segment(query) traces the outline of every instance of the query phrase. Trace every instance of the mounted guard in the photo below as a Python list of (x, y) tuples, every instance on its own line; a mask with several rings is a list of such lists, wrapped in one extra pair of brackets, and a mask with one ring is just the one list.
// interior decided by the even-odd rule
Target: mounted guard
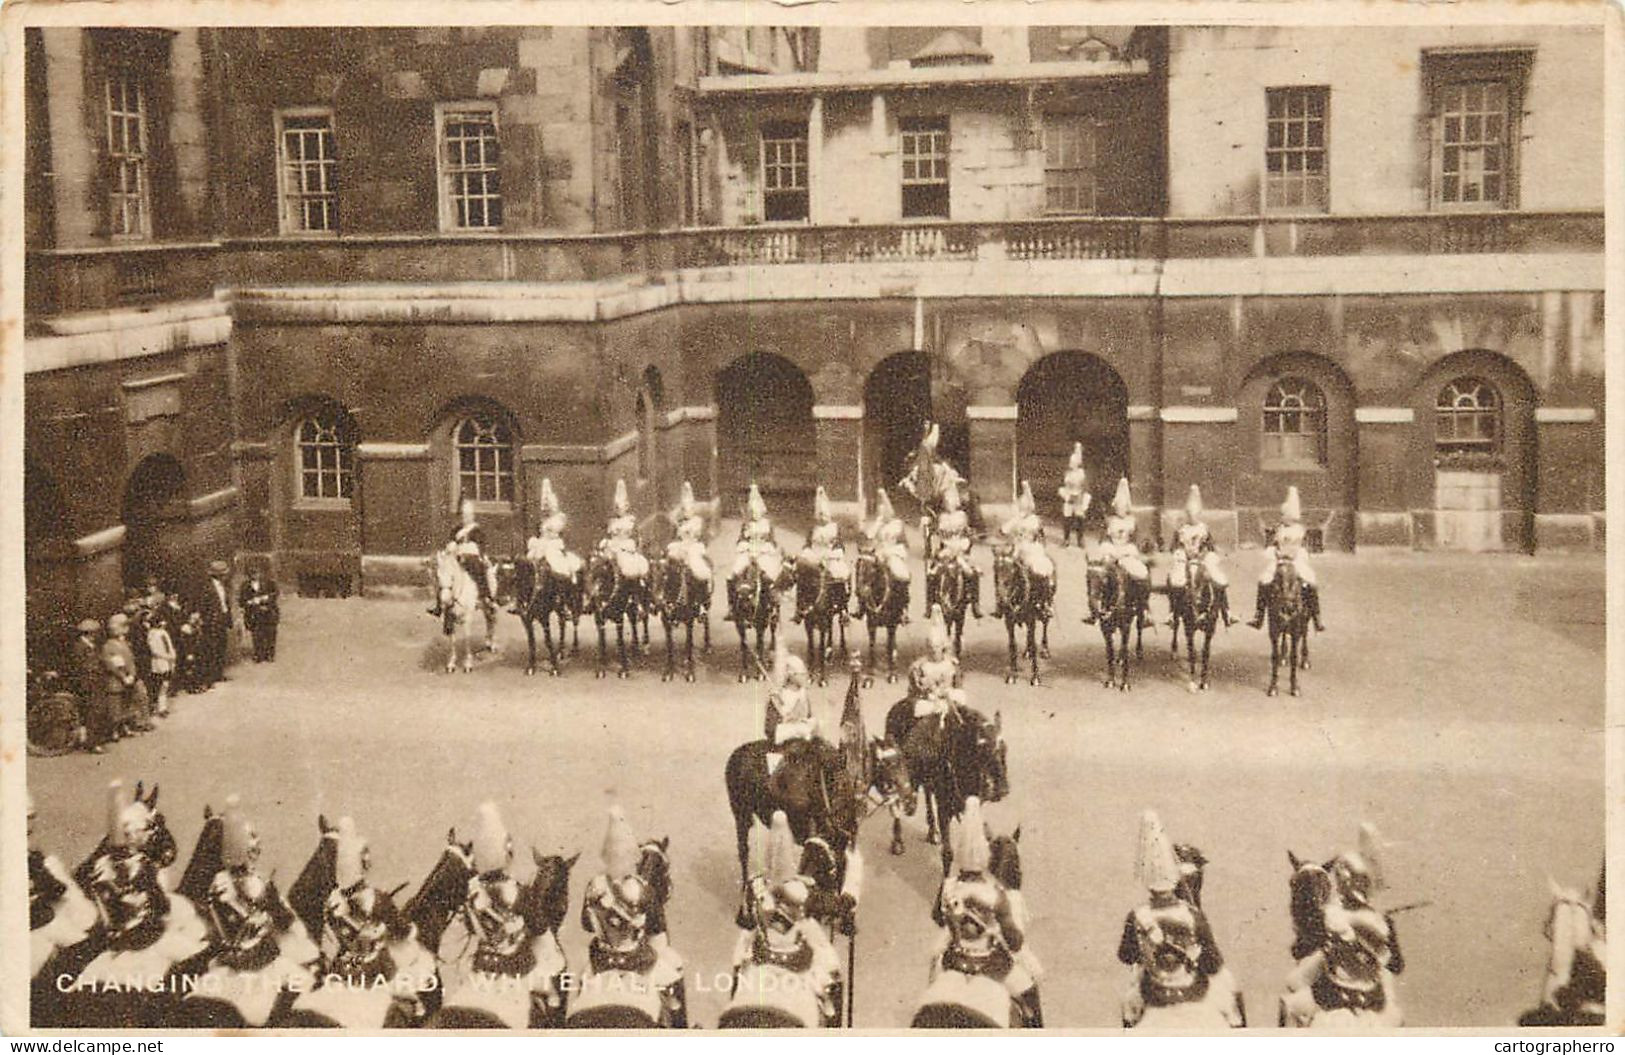
[(1300, 960), (1288, 978), (1287, 989), (1281, 1000), (1282, 1025), (1344, 1028), (1356, 1024), (1395, 1029), (1404, 1024), (1393, 979), (1405, 968), (1392, 916), (1378, 909), (1373, 902), (1384, 885), (1378, 854), (1379, 839), (1374, 825), (1362, 824), (1358, 849), (1338, 855), (1326, 870), (1330, 880), (1324, 890), (1324, 901), (1307, 934), (1301, 927), (1292, 953)]
[(1083, 465), (1083, 450), (1081, 442), (1075, 442), (1058, 493), (1062, 501), (1062, 548), (1068, 548), (1074, 535), (1080, 548), (1084, 546), (1083, 531), (1083, 522), (1092, 501), (1092, 496), (1087, 489), (1087, 475)]
[(934, 987), (944, 972), (999, 981), (1019, 1014), (1023, 1028), (1043, 1028), (1036, 959), (1025, 949), (1026, 927), (1024, 904), (991, 872), (991, 850), (978, 796), (967, 798), (962, 815), (952, 823), (953, 873), (944, 880), (932, 919), (944, 929), (945, 945), (932, 961), (931, 978)]
[[(1199, 560), (1214, 589), (1218, 606), (1219, 616), (1226, 625), (1233, 625), (1236, 621), (1230, 614), (1228, 598), (1229, 579), (1221, 558), (1213, 544), (1209, 527), (1202, 517), (1204, 509), (1199, 485), (1191, 484), (1183, 511), (1186, 520), (1177, 528), (1174, 560), (1168, 571), (1167, 585), (1171, 591), (1185, 591), (1189, 585), (1188, 563)], [(1174, 620), (1171, 614), (1166, 625), (1173, 626)]]
[[(1011, 564), (1025, 570), (1030, 577), (1047, 581), (1051, 584), (1050, 597), (1054, 595), (1053, 587), (1056, 580), (1056, 569), (1044, 546), (1044, 535), (1042, 523), (1036, 511), (1035, 499), (1029, 481), (1022, 480), (1016, 503), (1016, 511), (1001, 525), (1001, 533), (1010, 545), (1011, 558), (1005, 562), (1009, 572), (1016, 570)], [(995, 618), (1002, 618), (1005, 613), (1007, 585), (998, 574), (996, 569), (996, 599)]]
[(708, 593), (713, 574), (706, 547), (706, 524), (698, 509), (690, 482), (685, 480), (682, 484), (677, 513), (674, 518), (675, 537), (667, 546), (666, 552), (669, 559), (684, 562), (697, 583), (704, 584)]
[(632, 512), (624, 479), (617, 479), (613, 500), (613, 513), (606, 525), (605, 535), (599, 544), (599, 552), (613, 560), (618, 574), (624, 580), (640, 580), (647, 577), (650, 563), (641, 552), (637, 535), (637, 520)]
[[(483, 527), (477, 522), (474, 501), (466, 498), (459, 505), (460, 522), (452, 532), (444, 549), (456, 558), (478, 587), (480, 607), (489, 614), (494, 609), (497, 587), (495, 566), (484, 556), (485, 538)], [(435, 605), (428, 610), (430, 615), (440, 616), (444, 613), (443, 602), (437, 590)]]
[(486, 1013), (510, 1028), (522, 1029), (542, 1018), (545, 1009), (558, 1010), (564, 1003), (556, 981), (566, 970), (563, 952), (555, 933), (526, 918), (525, 889), (512, 874), (513, 842), (495, 804), (487, 801), (478, 808), (470, 851), (471, 868), (465, 898), (441, 936), (438, 952), (444, 983), (444, 1005), (465, 1007)]
[(965, 693), (959, 688), (960, 666), (953, 654), (948, 631), (940, 607), (933, 607), (928, 626), (928, 653), (915, 660), (909, 671), (910, 696), (914, 700), (913, 715), (917, 719), (933, 715), (940, 720), (955, 706), (965, 704)]
[(764, 735), (772, 748), (767, 759), (770, 778), (778, 779), (780, 773), (791, 769), (816, 747), (815, 741), (819, 735), (819, 725), (813, 711), (808, 689), (808, 674), (804, 661), (789, 652), (781, 641), (776, 647), (770, 676), (772, 685), (767, 702), (764, 724)]
[[(962, 509), (958, 488), (950, 487), (942, 493), (942, 507), (937, 516), (932, 536), (933, 548), (929, 555), (932, 566), (928, 571), (928, 581), (934, 581), (934, 573), (941, 565), (956, 564), (964, 578), (964, 588), (972, 615), (978, 619), (982, 618), (979, 600), (980, 590), (980, 572), (970, 560), (972, 541), (969, 515)], [(931, 597), (930, 602), (934, 605), (940, 603), (941, 598)]]
[(596, 1008), (613, 1006), (641, 1010), (649, 1024), (679, 1029), (688, 1027), (683, 960), (670, 946), (651, 885), (639, 874), (640, 850), (622, 809), (618, 806), (611, 808), (602, 853), (604, 870), (590, 878), (584, 891), (581, 920), (589, 935), (589, 965), (572, 1013), (571, 1025), (583, 1024), (577, 1016)]
[(1291, 562), (1302, 585), (1303, 596), (1310, 619), (1317, 631), (1325, 632), (1321, 619), (1318, 581), (1309, 560), (1299, 492), (1296, 486), (1289, 486), (1287, 496), (1281, 507), (1281, 522), (1274, 530), (1270, 544), (1264, 550), (1265, 561), (1259, 575), (1255, 617), (1247, 623), (1254, 628), (1262, 628), (1270, 600), (1278, 563)]
[(909, 469), (897, 484), (922, 503), (921, 535), (930, 536), (934, 530), (932, 522), (941, 510), (943, 500), (949, 491), (956, 491), (965, 486), (966, 481), (950, 463), (939, 457), (940, 429), (936, 424), (926, 421), (918, 449), (911, 455)]
[(583, 567), (580, 555), (568, 551), (564, 538), (567, 522), (567, 518), (554, 491), (549, 478), (544, 478), (541, 485), (540, 504), (540, 518), (535, 535), (527, 541), (526, 555), (528, 559), (544, 563), (553, 574), (574, 581)]
[(742, 928), (733, 958), (734, 973), (732, 999), (719, 1024), (724, 1027), (786, 1026), (793, 1028), (833, 1028), (841, 1023), (843, 974), (830, 934), (818, 920), (826, 908), (822, 900), (833, 900), (840, 908), (833, 914), (850, 916), (860, 897), (862, 866), (855, 854), (849, 855), (844, 883), (839, 895), (828, 895), (813, 878), (801, 873), (801, 852), (794, 841), (786, 813), (776, 810), (748, 887), (747, 927)]
[(1147, 1020), (1158, 1028), (1245, 1027), (1238, 989), (1220, 954), (1210, 925), (1199, 903), (1199, 885), (1191, 884), (1157, 814), (1148, 810), (1142, 815), (1137, 866), (1138, 879), (1150, 897), (1127, 915), (1118, 953), (1120, 961), (1131, 968), (1131, 981), (1122, 1001), (1123, 1026), (1131, 1028)]
[(864, 530), (864, 534), (877, 559), (881, 561), (894, 582), (904, 595), (902, 607), (902, 622), (907, 623), (907, 596), (911, 574), (908, 564), (908, 551), (904, 523), (896, 513), (884, 488), (878, 488), (877, 492), (875, 514)]
[[(1128, 576), (1131, 587), (1137, 591), (1140, 596), (1132, 602), (1138, 613), (1138, 630), (1146, 627), (1145, 606), (1149, 593), (1149, 570), (1135, 540), (1137, 522), (1132, 514), (1132, 502), (1128, 480), (1121, 477), (1113, 499), (1113, 515), (1107, 518), (1105, 537), (1099, 548), (1100, 564), (1104, 566), (1115, 565)], [(1089, 615), (1083, 621), (1092, 624), (1098, 621), (1102, 614), (1091, 595)]]
[(754, 565), (769, 583), (778, 583), (783, 573), (783, 556), (774, 538), (774, 528), (768, 517), (768, 511), (757, 484), (753, 481), (750, 486), (746, 504), (746, 519), (742, 522), (736, 549), (736, 559), (728, 579), (729, 612), (725, 619), (737, 622), (738, 594), (738, 580), (747, 569)]
[[(847, 582), (850, 578), (852, 570), (839, 536), (839, 524), (835, 521), (825, 488), (819, 484), (814, 495), (814, 522), (805, 546), (796, 557), (797, 569), (824, 570), (832, 582)], [(791, 621), (800, 623), (814, 598), (802, 596), (798, 588), (796, 611)]]
[[(210, 934), (208, 966), (195, 989), (183, 1000), (184, 1017), (189, 1024), (266, 1026), (280, 1003), (292, 994), (311, 990), (315, 980), (311, 969), (321, 958), (307, 931), (270, 878), (259, 872), (261, 849), (257, 828), (247, 819), (235, 794), (227, 798), (223, 814), (207, 823), (189, 867), (184, 888), (199, 880), (205, 883), (202, 901)], [(233, 1011), (242, 1021), (232, 1021)]]

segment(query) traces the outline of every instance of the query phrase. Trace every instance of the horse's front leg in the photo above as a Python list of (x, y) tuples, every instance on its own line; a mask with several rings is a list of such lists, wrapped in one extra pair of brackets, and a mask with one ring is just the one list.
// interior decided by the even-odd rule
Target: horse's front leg
[(1269, 682), (1266, 692), (1267, 696), (1273, 697), (1278, 695), (1278, 678), (1280, 658), (1280, 632), (1272, 624), (1269, 628), (1271, 639), (1271, 654), (1270, 658), (1271, 670)]
[(1210, 658), (1214, 628), (1210, 621), (1204, 633), (1199, 688), (1205, 692), (1209, 687), (1209, 680)]
[(1040, 653), (1038, 637), (1039, 625), (1036, 620), (1027, 623), (1027, 646), (1030, 657), (1030, 685), (1035, 686), (1039, 685), (1041, 681), (1040, 668)]
[(1048, 637), (1049, 623), (1049, 619), (1045, 618), (1041, 624), (1041, 632), (1040, 657), (1046, 660), (1050, 658), (1050, 649)]
[(1300, 668), (1306, 670), (1310, 668), (1309, 652), (1310, 630), (1306, 624), (1301, 634), (1300, 663)]
[(903, 840), (901, 819), (894, 810), (893, 816), (892, 837), (890, 848), (890, 853), (895, 856), (901, 856), (905, 851), (905, 846)]
[(551, 615), (544, 615), (541, 621), (541, 628), (550, 663), (550, 676), (556, 676), (560, 674), (560, 659), (559, 654), (564, 645), (563, 637), (564, 633), (561, 619), (559, 639), (555, 642), (552, 632)]
[(1123, 628), (1120, 655), (1120, 678), (1118, 686), (1119, 691), (1126, 692), (1131, 688), (1130, 667), (1131, 663), (1130, 640), (1131, 633), (1135, 632), (1138, 619), (1138, 612), (1131, 612), (1130, 616), (1131, 622)]
[(665, 639), (666, 662), (662, 677), (663, 682), (670, 682), (675, 674), (675, 656), (672, 620), (670, 614), (662, 613), (662, 623)]
[(607, 657), (607, 632), (604, 617), (600, 614), (595, 616), (598, 638), (598, 660), (595, 677), (600, 679), (606, 677)]
[(749, 650), (748, 635), (749, 628), (741, 618), (735, 624), (739, 638), (739, 667), (738, 682), (743, 683), (747, 681), (750, 671), (748, 666), (750, 654)]
[(888, 684), (896, 682), (896, 665), (897, 653), (896, 640), (897, 626), (894, 622), (886, 626), (886, 636), (887, 680)]
[(624, 679), (629, 677), (628, 647), (625, 638), (625, 630), (630, 628), (635, 642), (637, 631), (637, 626), (629, 612), (625, 620), (617, 619), (616, 628), (618, 659), (617, 677)]
[(1298, 634), (1292, 635), (1290, 642), (1290, 653), (1289, 692), (1291, 696), (1296, 697), (1300, 695), (1299, 682), (1298, 678), (1300, 641), (1307, 634), (1307, 630)]
[(1017, 678), (1018, 670), (1018, 654), (1015, 633), (1015, 621), (1007, 615), (1005, 622), (1007, 632), (1008, 650), (1008, 660), (1005, 684), (1014, 684)]
[(939, 831), (940, 823), (938, 802), (929, 784), (923, 790), (928, 827), (925, 841), (930, 845), (937, 845), (939, 840)]
[(694, 639), (694, 619), (689, 619), (686, 624), (685, 655), (685, 680), (690, 683), (695, 682)]

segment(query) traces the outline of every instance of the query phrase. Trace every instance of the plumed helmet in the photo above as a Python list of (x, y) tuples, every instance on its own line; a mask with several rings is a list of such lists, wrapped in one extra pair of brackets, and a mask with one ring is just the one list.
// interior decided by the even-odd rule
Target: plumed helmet
[(638, 845), (623, 809), (618, 805), (610, 808), (607, 827), (601, 855), (608, 876), (615, 880), (632, 875), (637, 871), (638, 857)]
[(1068, 466), (1072, 469), (1081, 469), (1083, 466), (1083, 446), (1081, 442), (1075, 442), (1068, 460)]
[(684, 517), (691, 516), (695, 513), (696, 507), (694, 493), (691, 483), (686, 480), (682, 484), (679, 499), (679, 510)]
[(549, 478), (544, 477), (541, 484), (540, 497), (540, 509), (543, 516), (559, 511), (559, 503)]
[(1018, 510), (1025, 515), (1030, 515), (1035, 511), (1036, 505), (1030, 481), (1022, 479), (1018, 501)]
[(624, 478), (617, 478), (613, 501), (614, 512), (618, 515), (623, 516), (630, 512), (630, 504), (627, 489)]
[(475, 503), (473, 499), (469, 498), (463, 498), (460, 504), (460, 513), (463, 519), (467, 521), (471, 521), (475, 519)]
[(337, 826), (334, 866), (335, 883), (339, 890), (347, 890), (357, 885), (365, 878), (369, 865), (366, 843), (358, 833), (353, 819), (347, 816), (340, 819)]
[(1132, 501), (1129, 483), (1126, 477), (1120, 477), (1113, 499), (1113, 509), (1117, 516), (1129, 516), (1132, 509)]
[(895, 513), (885, 487), (877, 488), (876, 497), (875, 517), (877, 521), (886, 521), (894, 518)]
[(794, 840), (787, 816), (783, 810), (774, 811), (769, 828), (764, 862), (764, 875), (770, 884), (777, 886), (795, 878), (799, 869), (799, 850)]
[(1141, 818), (1136, 869), (1139, 882), (1148, 891), (1159, 893), (1172, 893), (1177, 889), (1180, 877), (1180, 868), (1171, 842), (1156, 812), (1152, 810), (1145, 810)]
[(800, 658), (789, 652), (784, 640), (780, 639), (775, 644), (774, 660), (772, 674), (774, 683), (781, 688), (792, 685), (805, 685), (807, 671), (805, 664)]
[(512, 853), (511, 839), (495, 803), (488, 800), (479, 806), (475, 822), (472, 844), (473, 865), (477, 873), (482, 874), (506, 868), (511, 861)]
[(955, 868), (961, 873), (985, 872), (990, 866), (991, 853), (979, 797), (971, 796), (965, 800), (961, 816), (955, 821), (951, 844)]
[(1197, 521), (1203, 512), (1203, 505), (1201, 493), (1197, 484), (1191, 484), (1184, 508), (1188, 520), (1193, 523)]
[(256, 829), (243, 813), (239, 797), (234, 794), (227, 798), (222, 818), (221, 853), (221, 863), (227, 869), (246, 868), (252, 866), (259, 856), (259, 841)]
[(108, 784), (107, 815), (107, 839), (110, 846), (124, 847), (130, 844), (130, 834), (127, 827), (127, 812), (135, 805), (133, 793), (121, 780), (115, 779)]
[(764, 518), (767, 514), (767, 508), (761, 494), (757, 483), (753, 480), (749, 487), (746, 505), (749, 515), (753, 518)]
[(1285, 500), (1280, 508), (1283, 522), (1296, 524), (1302, 521), (1302, 515), (1301, 500), (1296, 486), (1289, 486)]
[(943, 653), (948, 649), (950, 642), (943, 611), (940, 605), (933, 605), (929, 619), (928, 638), (928, 648), (935, 654)]
[(1357, 842), (1357, 850), (1344, 853), (1334, 861), (1332, 870), (1333, 878), (1341, 895), (1362, 904), (1368, 904), (1375, 893), (1385, 885), (1381, 866), (1380, 853), (1381, 838), (1375, 826), (1368, 821), (1361, 825)]
[(831, 507), (827, 493), (823, 485), (819, 485), (816, 489), (814, 499), (814, 516), (816, 521), (820, 523), (828, 523), (832, 518)]

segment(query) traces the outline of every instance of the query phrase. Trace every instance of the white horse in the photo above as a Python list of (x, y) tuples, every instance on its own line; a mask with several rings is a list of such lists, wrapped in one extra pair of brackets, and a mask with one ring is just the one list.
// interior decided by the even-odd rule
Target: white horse
[(476, 649), (472, 639), (472, 623), (475, 613), (481, 610), (479, 586), (455, 554), (443, 549), (436, 552), (432, 560), (438, 599), (442, 608), (444, 633), (451, 641), (446, 664), (446, 673), (456, 671), (459, 650), (462, 655), (462, 666), (465, 673), (471, 672), (475, 652), (495, 651), (494, 634), (494, 605), (484, 608), (486, 632), (483, 644)]

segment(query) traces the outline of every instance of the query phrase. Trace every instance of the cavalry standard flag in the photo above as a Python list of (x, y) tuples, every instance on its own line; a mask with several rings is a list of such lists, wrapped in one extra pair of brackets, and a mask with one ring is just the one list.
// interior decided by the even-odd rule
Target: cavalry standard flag
[(862, 668), (854, 662), (840, 722), (840, 745), (845, 768), (859, 790), (869, 787), (867, 736), (862, 714), (859, 688)]

